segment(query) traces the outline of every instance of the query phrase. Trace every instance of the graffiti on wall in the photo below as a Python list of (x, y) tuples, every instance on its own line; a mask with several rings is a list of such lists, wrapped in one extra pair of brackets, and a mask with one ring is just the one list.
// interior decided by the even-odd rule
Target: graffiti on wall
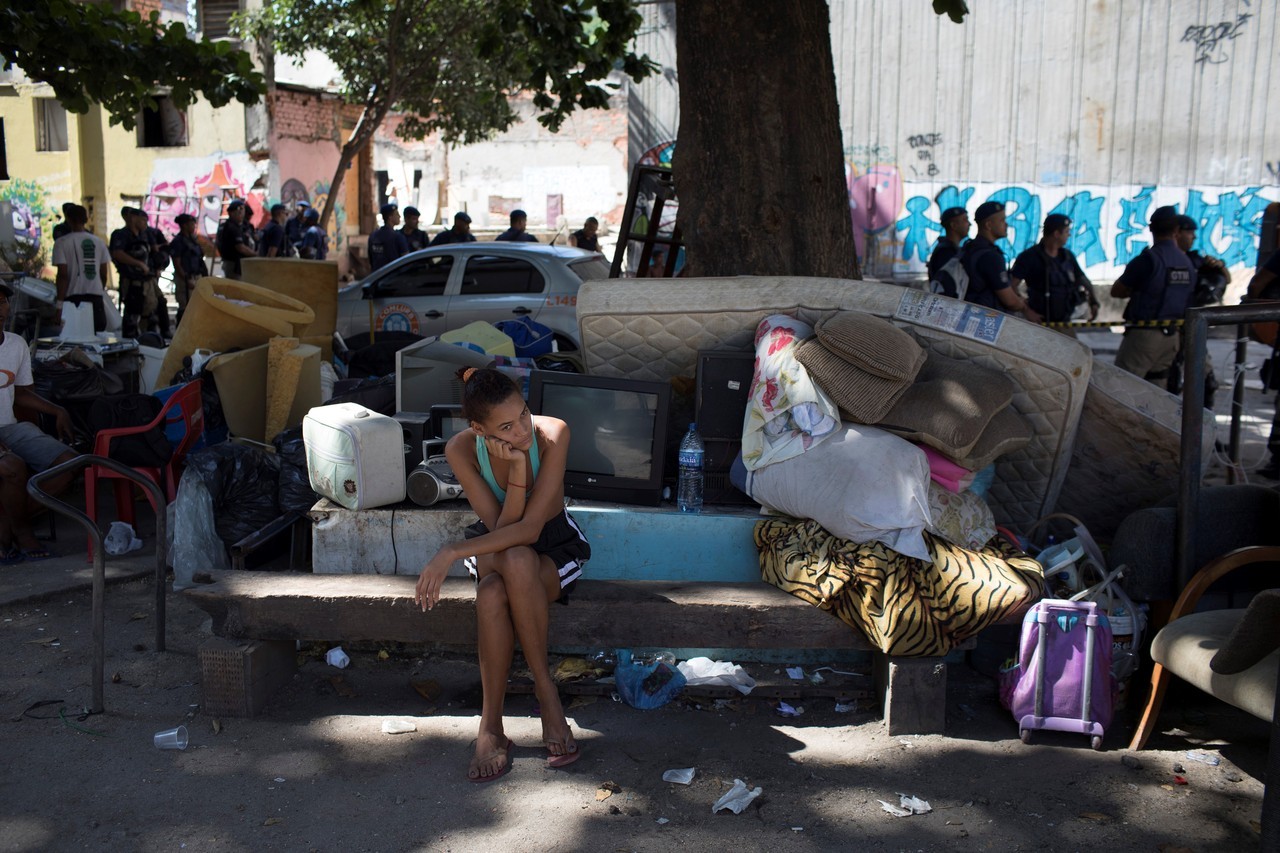
[(41, 245), (49, 242), (55, 211), (49, 204), (48, 194), (37, 181), (16, 178), (5, 183), (0, 189), (0, 201), (7, 202), (11, 212), (11, 226), (15, 242), (33, 252), (38, 252)]
[[(1009, 259), (1038, 242), (1044, 217), (1057, 212), (1069, 216), (1074, 223), (1070, 246), (1089, 275), (1097, 280), (1111, 280), (1151, 242), (1147, 222), (1157, 206), (1172, 205), (1198, 222), (1196, 250), (1221, 258), (1230, 268), (1255, 265), (1262, 219), (1266, 206), (1280, 194), (1274, 188), (1170, 187), (1140, 186), (1051, 186), (984, 184), (962, 186), (948, 185), (936, 191), (932, 187), (907, 185), (904, 206), (894, 225), (893, 252), (880, 252), (873, 275), (911, 276), (921, 271), (941, 230), (940, 211), (956, 205), (972, 209), (987, 200), (1005, 202), (1009, 234), (998, 243)], [(883, 266), (886, 255), (894, 258), (890, 267)]]
[(193, 162), (187, 158), (156, 161), (149, 186), (142, 205), (152, 224), (170, 238), (179, 232), (174, 219), (184, 212), (197, 218), (197, 231), (209, 237), (215, 236), (219, 223), (226, 217), (226, 206), (234, 199), (244, 199), (249, 209), (249, 219), (257, 224), (264, 215), (265, 193), (253, 186), (261, 176), (261, 170), (255, 170), (226, 156), (217, 158), (206, 158)]
[(1230, 61), (1229, 44), (1241, 35), (1252, 15), (1248, 13), (1239, 13), (1234, 21), (1189, 25), (1185, 30), (1180, 41), (1194, 45), (1194, 62), (1201, 67), (1211, 64), (1221, 64)]
[[(298, 202), (304, 202), (321, 211), (328, 200), (330, 185), (328, 181), (316, 180), (309, 191), (303, 180), (295, 177), (285, 180), (281, 186), (281, 197), (279, 202), (288, 206), (291, 210), (295, 208)], [(345, 232), (346, 216), (345, 207), (341, 202), (337, 202), (327, 225), (327, 232), (329, 239), (330, 254), (345, 251), (348, 242)]]

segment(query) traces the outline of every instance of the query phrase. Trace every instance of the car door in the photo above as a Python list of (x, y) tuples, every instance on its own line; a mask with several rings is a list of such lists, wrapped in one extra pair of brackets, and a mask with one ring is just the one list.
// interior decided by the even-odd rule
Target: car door
[(543, 306), (547, 289), (547, 280), (540, 266), (532, 258), (528, 259), (505, 253), (478, 253), (466, 258), (459, 288), (449, 303), (449, 328), (456, 328), (478, 320), (490, 324), (527, 316), (536, 319)]
[(449, 298), (447, 294), (450, 277), (459, 263), (452, 255), (442, 253), (423, 257), (417, 257), (387, 268), (372, 281), (367, 283), (365, 295), (372, 303), (372, 328), (377, 331), (410, 332), (424, 337), (438, 335), (457, 325), (448, 319)]

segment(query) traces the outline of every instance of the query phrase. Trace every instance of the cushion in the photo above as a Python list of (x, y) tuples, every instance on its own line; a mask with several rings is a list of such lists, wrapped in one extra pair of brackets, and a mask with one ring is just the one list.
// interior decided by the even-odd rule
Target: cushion
[(934, 482), (930, 482), (928, 490), (929, 503), (932, 523), (927, 526), (928, 531), (954, 545), (973, 550), (980, 550), (998, 534), (991, 509), (981, 497), (969, 491), (954, 493)]
[(755, 368), (744, 420), (741, 457), (747, 468), (755, 469), (801, 454), (840, 428), (840, 419), (836, 405), (812, 380), (804, 367), (794, 356), (800, 341), (813, 336), (812, 326), (787, 315), (770, 315), (762, 320), (757, 329), (755, 344)]
[(925, 360), (925, 352), (919, 343), (908, 333), (886, 320), (863, 312), (841, 311), (818, 323), (816, 327), (817, 336), (827, 348), (845, 360), (871, 374), (890, 379), (909, 382), (915, 379)]
[(1266, 721), (1272, 721), (1277, 675), (1280, 670), (1280, 649), (1243, 672), (1235, 675), (1216, 674), (1210, 668), (1210, 661), (1226, 641), (1244, 613), (1244, 609), (1229, 609), (1188, 614), (1170, 623), (1155, 636), (1151, 648), (1152, 659), (1162, 664), (1174, 674), (1215, 697)]
[(970, 487), (974, 481), (977, 472), (966, 469), (943, 456), (939, 451), (926, 445), (921, 445), (921, 449), (925, 454), (929, 465), (931, 478), (933, 483), (953, 493), (961, 493)]
[(977, 471), (987, 467), (1000, 457), (1026, 446), (1030, 443), (1034, 431), (1030, 422), (1011, 407), (1007, 407), (998, 411), (983, 431), (977, 442), (965, 457), (954, 460), (957, 464), (966, 469)]
[(923, 453), (918, 447), (874, 427), (845, 423), (837, 432), (803, 454), (747, 473), (746, 492), (762, 505), (797, 518), (814, 520), (830, 533), (855, 543), (880, 542), (900, 553), (928, 561), (931, 557), (922, 533), (930, 522), (927, 487), (930, 472)]
[(969, 455), (993, 416), (1010, 404), (1016, 388), (1012, 380), (996, 371), (933, 352), (929, 355), (915, 382), (877, 425), (892, 433), (935, 448), (954, 461)]

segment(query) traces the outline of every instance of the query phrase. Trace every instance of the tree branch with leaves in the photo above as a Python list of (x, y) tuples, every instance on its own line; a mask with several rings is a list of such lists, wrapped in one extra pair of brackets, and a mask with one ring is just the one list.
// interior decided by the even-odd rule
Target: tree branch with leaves
[(321, 217), (322, 228), (329, 221), (346, 171), (391, 111), (406, 115), (396, 130), (401, 139), (417, 140), (438, 132), (446, 143), (470, 143), (487, 139), (517, 122), (510, 98), (530, 92), (541, 124), (555, 131), (575, 109), (606, 108), (613, 84), (607, 79), (616, 69), (637, 82), (656, 70), (656, 65), (633, 51), (633, 39), (643, 20), (629, 0), (339, 0), (273, 0), (262, 11), (237, 20), (241, 33), (270, 42), (275, 53), (298, 57), (312, 49), (324, 53), (342, 72), (341, 97), (361, 107), (361, 114), (343, 146)]
[(256, 103), (266, 90), (265, 81), (247, 53), (224, 41), (194, 41), (181, 23), (161, 24), (157, 11), (145, 18), (132, 11), (116, 12), (109, 3), (82, 3), (71, 0), (0, 0), (0, 53), (6, 69), (17, 66), (32, 80), (49, 84), (58, 100), (69, 112), (84, 113), (96, 102), (109, 114), (110, 122), (131, 130), (143, 108), (157, 108), (153, 96), (162, 91), (181, 109), (202, 97), (217, 108), (235, 100), (248, 104)]

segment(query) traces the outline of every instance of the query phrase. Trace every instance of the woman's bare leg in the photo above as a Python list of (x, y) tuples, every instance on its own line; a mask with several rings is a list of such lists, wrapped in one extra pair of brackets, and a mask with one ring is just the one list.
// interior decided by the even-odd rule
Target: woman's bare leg
[(557, 569), (549, 557), (539, 555), (530, 548), (509, 548), (495, 564), (495, 571), (502, 575), (508, 598), (510, 617), (535, 683), (535, 693), (541, 709), (544, 741), (553, 756), (576, 752), (577, 747), (566, 719), (558, 690), (551, 676), (547, 653), (549, 606), (562, 595)]
[(507, 740), (503, 725), (503, 712), (506, 684), (513, 657), (514, 634), (507, 593), (503, 577), (495, 571), (480, 578), (477, 591), (478, 648), (482, 687), (482, 713), (475, 751), (467, 776), (474, 779), (491, 776), (503, 770), (507, 761)]

